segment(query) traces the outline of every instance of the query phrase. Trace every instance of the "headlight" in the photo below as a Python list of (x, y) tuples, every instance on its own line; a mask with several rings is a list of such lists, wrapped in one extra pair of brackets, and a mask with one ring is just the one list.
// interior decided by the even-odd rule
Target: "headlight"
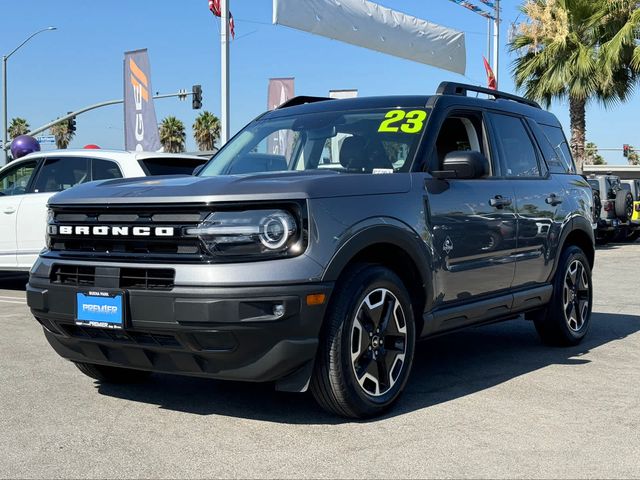
[(290, 212), (280, 209), (239, 211), (221, 211), (210, 214), (198, 227), (186, 229), (186, 235), (199, 237), (210, 254), (217, 257), (235, 258), (245, 256), (258, 256), (265, 258), (288, 256), (294, 256), (303, 252), (303, 237), (301, 233), (301, 228), (295, 218)]
[(53, 225), (55, 216), (52, 209), (48, 209), (47, 214), (47, 219), (45, 237), (45, 242), (46, 248), (51, 248), (51, 240), (50, 235), (56, 233), (57, 226)]

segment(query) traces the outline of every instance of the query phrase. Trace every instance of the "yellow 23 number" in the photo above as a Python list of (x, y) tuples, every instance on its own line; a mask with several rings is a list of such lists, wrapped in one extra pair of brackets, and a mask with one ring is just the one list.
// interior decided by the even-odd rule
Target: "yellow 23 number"
[(421, 132), (424, 126), (424, 123), (427, 117), (427, 112), (422, 110), (415, 110), (407, 112), (403, 110), (391, 110), (385, 115), (385, 119), (380, 126), (378, 132), (385, 133), (396, 133), (399, 131), (409, 134), (416, 134)]

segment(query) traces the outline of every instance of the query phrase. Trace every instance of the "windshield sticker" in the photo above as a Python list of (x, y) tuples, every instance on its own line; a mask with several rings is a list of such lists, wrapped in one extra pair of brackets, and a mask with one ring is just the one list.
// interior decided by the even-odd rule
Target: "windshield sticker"
[(378, 131), (380, 133), (396, 133), (399, 131), (409, 134), (417, 134), (421, 132), (424, 126), (425, 121), (427, 118), (427, 112), (422, 110), (414, 110), (410, 111), (398, 110), (391, 110), (385, 115), (385, 119), (381, 124)]
[(393, 169), (383, 168), (374, 168), (372, 172), (374, 175), (377, 174), (393, 174), (394, 172), (394, 170)]

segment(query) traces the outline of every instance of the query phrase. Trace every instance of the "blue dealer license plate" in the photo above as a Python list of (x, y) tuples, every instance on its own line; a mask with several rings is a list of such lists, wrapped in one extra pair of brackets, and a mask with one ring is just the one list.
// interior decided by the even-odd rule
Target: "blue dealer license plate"
[(122, 329), (124, 320), (123, 305), (123, 294), (95, 291), (89, 291), (91, 292), (77, 293), (76, 304), (76, 325), (104, 328)]

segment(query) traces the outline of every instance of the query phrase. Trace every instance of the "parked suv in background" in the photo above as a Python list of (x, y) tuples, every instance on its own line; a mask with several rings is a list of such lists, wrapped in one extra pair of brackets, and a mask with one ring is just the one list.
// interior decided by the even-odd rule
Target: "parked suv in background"
[(0, 270), (29, 270), (44, 247), (47, 218), (47, 202), (53, 194), (83, 183), (107, 179), (151, 176), (173, 174), (191, 174), (195, 168), (205, 163), (204, 159), (190, 155), (100, 150), (61, 150), (35, 153), (14, 161), (0, 169)]
[(633, 214), (630, 221), (628, 230), (626, 232), (624, 240), (628, 242), (635, 242), (640, 236), (640, 179), (632, 179), (628, 180), (621, 180), (622, 188), (630, 192), (634, 201)]
[(634, 199), (629, 190), (624, 188), (618, 176), (610, 175), (589, 175), (588, 181), (593, 190), (594, 200), (594, 222), (597, 226), (596, 233), (596, 239), (598, 243), (603, 244), (613, 241), (624, 241), (628, 235), (634, 232), (637, 227), (631, 223), (634, 210)]
[[(396, 401), (409, 377), (417, 340), (463, 328), (527, 315), (545, 343), (576, 346), (588, 332), (591, 316), (594, 239), (591, 221), (592, 193), (588, 183), (576, 173), (559, 121), (536, 104), (511, 95), (465, 85), (443, 83), (436, 95), (365, 98), (338, 100), (299, 97), (251, 122), (220, 151), (196, 177), (146, 180), (111, 180), (61, 193), (50, 199), (49, 244), (30, 273), (27, 301), (55, 352), (74, 362), (82, 372), (103, 382), (133, 381), (160, 372), (259, 382), (274, 381), (278, 390), (311, 391), (323, 408), (345, 417), (368, 417), (382, 413)], [(467, 96), (467, 91), (495, 96), (489, 100)]]

